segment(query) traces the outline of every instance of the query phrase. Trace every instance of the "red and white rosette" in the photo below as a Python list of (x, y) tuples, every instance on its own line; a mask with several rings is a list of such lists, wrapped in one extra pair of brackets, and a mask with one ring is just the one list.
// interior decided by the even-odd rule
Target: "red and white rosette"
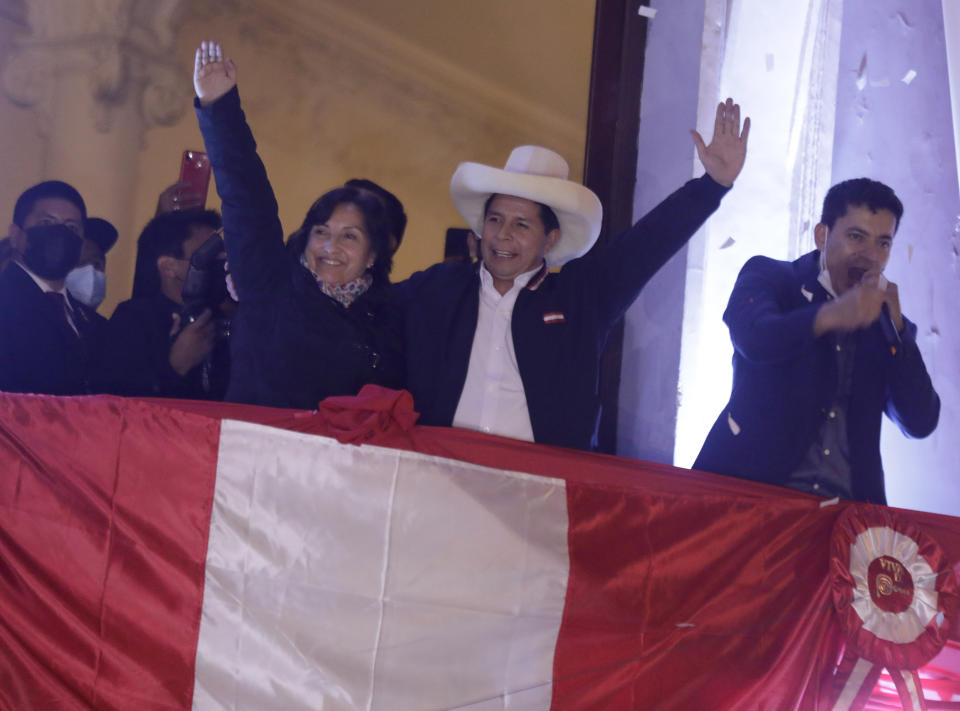
[(947, 641), (960, 596), (955, 573), (939, 545), (899, 513), (885, 507), (866, 505), (851, 505), (837, 519), (832, 536), (830, 561), (833, 599), (846, 639), (844, 656), (837, 670), (838, 696), (832, 708), (836, 711), (855, 711), (863, 707), (884, 667), (888, 670), (898, 689), (904, 709), (923, 711), (925, 704), (917, 670), (935, 657)]

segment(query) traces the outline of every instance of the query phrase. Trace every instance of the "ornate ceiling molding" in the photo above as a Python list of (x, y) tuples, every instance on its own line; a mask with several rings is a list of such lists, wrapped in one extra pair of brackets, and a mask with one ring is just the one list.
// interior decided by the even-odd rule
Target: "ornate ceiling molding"
[(384, 76), (438, 94), (469, 112), (482, 108), (483, 113), (495, 117), (498, 122), (522, 136), (536, 136), (538, 141), (564, 152), (582, 148), (584, 128), (575, 121), (557, 115), (500, 85), (467, 70), (424, 48), (352, 14), (325, 0), (285, 0), (282, 4), (260, 0), (241, 0), (237, 4), (252, 12), (258, 12), (281, 24), (294, 36), (313, 42), (320, 42), (348, 53)]
[(87, 0), (81, 4), (73, 0), (31, 0), (26, 9), (26, 30), (14, 39), (2, 76), (3, 90), (12, 102), (38, 111), (38, 127), (43, 132), (56, 106), (57, 83), (67, 74), (87, 83), (91, 97), (97, 105), (96, 129), (109, 132), (115, 107), (137, 101), (144, 128), (175, 123), (189, 104), (189, 88), (183, 78), (184, 70), (176, 61), (176, 23), (182, 0)]

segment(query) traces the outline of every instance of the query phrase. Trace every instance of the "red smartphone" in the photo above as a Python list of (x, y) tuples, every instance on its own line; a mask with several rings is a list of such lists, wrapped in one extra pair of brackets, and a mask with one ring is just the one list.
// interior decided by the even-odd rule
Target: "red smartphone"
[(179, 182), (190, 185), (181, 190), (183, 208), (201, 208), (205, 207), (211, 173), (211, 167), (208, 155), (204, 152), (198, 151), (184, 150), (180, 168)]

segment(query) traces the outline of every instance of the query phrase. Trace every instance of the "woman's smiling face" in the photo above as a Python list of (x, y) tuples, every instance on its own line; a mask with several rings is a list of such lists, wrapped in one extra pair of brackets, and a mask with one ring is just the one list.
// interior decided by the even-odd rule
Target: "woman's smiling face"
[(351, 203), (342, 203), (335, 208), (326, 222), (312, 226), (303, 255), (309, 267), (326, 285), (337, 286), (347, 283), (363, 275), (374, 263), (376, 256), (369, 238), (363, 214), (357, 206)]

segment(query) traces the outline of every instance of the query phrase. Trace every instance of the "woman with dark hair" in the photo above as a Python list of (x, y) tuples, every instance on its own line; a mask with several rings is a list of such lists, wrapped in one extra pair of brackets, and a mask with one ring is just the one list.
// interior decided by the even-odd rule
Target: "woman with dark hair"
[(382, 203), (370, 193), (350, 187), (337, 188), (321, 196), (309, 209), (302, 224), (285, 245), (276, 200), (240, 105), (234, 62), (223, 59), (219, 44), (204, 42), (197, 51), (194, 76), (196, 111), (221, 200), (225, 239), (231, 275), (240, 303), (231, 334), (232, 371), (226, 400), (255, 404), (310, 409), (327, 396), (356, 394), (366, 382), (398, 388), (403, 386), (402, 324), (400, 312), (390, 297), (389, 280), (392, 258), (388, 240), (389, 229)]
[(183, 289), (192, 256), (221, 226), (220, 214), (212, 210), (192, 209), (156, 215), (143, 229), (138, 239), (132, 298), (117, 305), (105, 330), (97, 363), (97, 375), (101, 391), (123, 396), (154, 397), (218, 401), (224, 398), (229, 371), (229, 355), (226, 342), (217, 338), (217, 319), (226, 315), (215, 303), (191, 321), (181, 317), (184, 307)]

